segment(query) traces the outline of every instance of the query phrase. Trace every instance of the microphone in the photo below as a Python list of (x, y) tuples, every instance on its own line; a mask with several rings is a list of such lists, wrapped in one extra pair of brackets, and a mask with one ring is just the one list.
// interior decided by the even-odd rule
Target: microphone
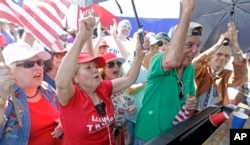
[(228, 46), (230, 41), (228, 38), (224, 38), (223, 43), (224, 46)]

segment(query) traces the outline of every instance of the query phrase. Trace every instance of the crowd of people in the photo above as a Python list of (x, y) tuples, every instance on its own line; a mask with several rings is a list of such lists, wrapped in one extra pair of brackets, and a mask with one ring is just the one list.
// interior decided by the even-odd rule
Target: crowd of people
[[(142, 145), (166, 132), (179, 123), (210, 106), (232, 104), (236, 105), (240, 102), (245, 102), (249, 93), (248, 76), (250, 53), (245, 57), (242, 52), (238, 40), (238, 30), (233, 22), (228, 23), (228, 30), (221, 34), (217, 42), (210, 48), (201, 53), (202, 34), (203, 26), (196, 22), (191, 22), (191, 16), (197, 0), (182, 0), (182, 12), (172, 38), (168, 36), (167, 32), (147, 32), (143, 43), (140, 42), (140, 31), (136, 32), (132, 38), (130, 33), (132, 28), (130, 21), (125, 19), (117, 23), (114, 19), (113, 24), (109, 29), (102, 30), (101, 22), (96, 22), (93, 10), (86, 10), (78, 23), (78, 29), (63, 28), (66, 32), (57, 38), (61, 43), (62, 49), (58, 50), (44, 47), (32, 34), (4, 18), (0, 18), (0, 47), (1, 51), (0, 60), (0, 144), (9, 145), (17, 144), (22, 145), (123, 145)], [(229, 98), (228, 87), (232, 87), (240, 91), (233, 99)], [(233, 57), (232, 69), (225, 68)], [(178, 117), (184, 110), (186, 117)], [(224, 44), (225, 39), (229, 40), (229, 45)]]

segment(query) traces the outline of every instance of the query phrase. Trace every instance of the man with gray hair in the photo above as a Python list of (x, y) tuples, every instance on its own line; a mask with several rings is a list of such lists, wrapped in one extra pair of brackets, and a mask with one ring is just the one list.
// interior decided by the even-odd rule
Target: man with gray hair
[(148, 71), (148, 77), (146, 83), (144, 97), (142, 102), (142, 106), (138, 114), (136, 124), (135, 134), (136, 136), (135, 145), (142, 145), (152, 139), (158, 136), (172, 128), (176, 116), (182, 109), (187, 111), (191, 115), (195, 108), (196, 104), (195, 90), (194, 75), (194, 68), (192, 64), (191, 65), (193, 59), (199, 52), (199, 48), (201, 41), (201, 34), (202, 26), (199, 24), (194, 22), (190, 22), (190, 18), (195, 5), (196, 0), (182, 0), (183, 11), (170, 44), (168, 48), (165, 52), (155, 54), (150, 61), (150, 65)]
[[(237, 87), (241, 85), (247, 81), (247, 61), (243, 58), (241, 50), (238, 42), (237, 31), (234, 23), (228, 23), (228, 31), (222, 34), (216, 44), (215, 44), (210, 48), (205, 51), (195, 58), (193, 62), (195, 69), (195, 80), (197, 88), (197, 103), (196, 110), (200, 111), (208, 107), (216, 104), (221, 105), (225, 105), (233, 103), (234, 101), (229, 99), (228, 94), (228, 87)], [(234, 58), (232, 65), (233, 65), (233, 70), (229, 70), (225, 68), (231, 58), (232, 55)], [(229, 40), (231, 47), (224, 41)]]

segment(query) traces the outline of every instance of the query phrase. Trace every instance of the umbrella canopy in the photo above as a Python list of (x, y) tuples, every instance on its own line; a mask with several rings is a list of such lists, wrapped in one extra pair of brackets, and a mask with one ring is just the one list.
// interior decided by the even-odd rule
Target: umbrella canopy
[(192, 15), (191, 20), (199, 23), (202, 24), (203, 28), (202, 39), (203, 42), (201, 47), (201, 51), (203, 51), (209, 48), (215, 43), (216, 43), (221, 33), (223, 33), (227, 31), (227, 23), (231, 22), (235, 22), (237, 30), (239, 31), (238, 36), (240, 46), (243, 51), (243, 52), (247, 52), (248, 49), (250, 49), (250, 38), (249, 40), (250, 32), (249, 24), (250, 16), (250, 0), (197, 0), (195, 9)]

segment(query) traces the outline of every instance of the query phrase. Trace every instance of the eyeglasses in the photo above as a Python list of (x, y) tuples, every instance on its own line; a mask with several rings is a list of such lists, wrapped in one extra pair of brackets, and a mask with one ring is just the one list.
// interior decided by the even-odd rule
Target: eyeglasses
[(28, 60), (18, 64), (16, 64), (16, 67), (19, 67), (30, 68), (34, 67), (35, 63), (40, 66), (43, 66), (44, 65), (44, 61), (41, 59), (34, 61)]
[(106, 106), (104, 102), (102, 100), (102, 102), (96, 105), (95, 106), (97, 112), (100, 116), (104, 116), (105, 114), (105, 106)]
[(163, 45), (168, 45), (169, 43), (167, 40), (163, 42)]
[(178, 84), (180, 88), (179, 97), (181, 100), (184, 96), (184, 85), (182, 81), (178, 81)]
[(118, 67), (119, 69), (121, 67), (122, 63), (118, 61), (119, 62), (115, 62), (117, 63), (110, 61), (112, 62), (108, 62), (107, 64), (109, 68), (113, 68), (115, 65), (115, 63)]
[(66, 52), (62, 52), (58, 53), (53, 53), (53, 57), (54, 56), (57, 58), (63, 58), (66, 54)]
[(129, 30), (132, 30), (132, 26), (128, 25), (121, 25), (121, 28)]

